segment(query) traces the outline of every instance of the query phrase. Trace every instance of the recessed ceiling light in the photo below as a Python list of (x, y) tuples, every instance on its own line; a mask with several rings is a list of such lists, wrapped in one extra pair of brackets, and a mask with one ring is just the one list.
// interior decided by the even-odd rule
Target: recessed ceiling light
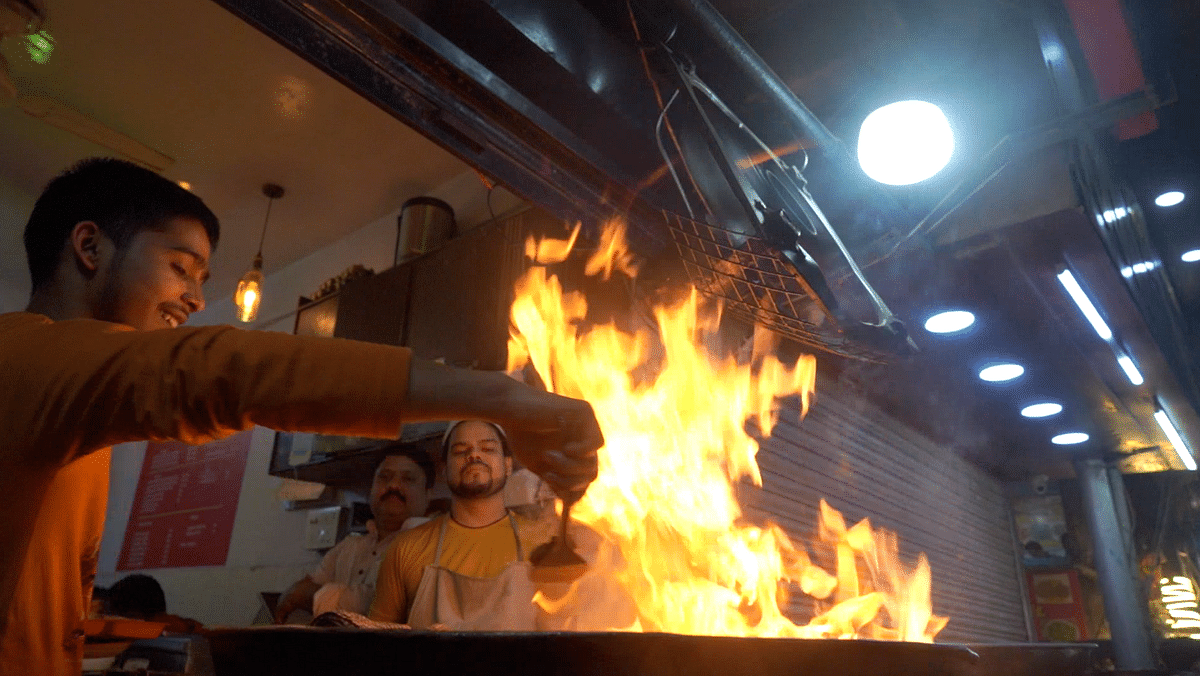
[(1181, 256), (1181, 260), (1184, 262), (1195, 262), (1200, 261), (1200, 249), (1195, 249), (1184, 253)]
[(924, 326), (927, 331), (941, 334), (958, 332), (974, 324), (975, 317), (971, 312), (956, 310), (943, 312), (933, 315), (925, 322)]
[(1002, 382), (1011, 380), (1020, 376), (1024, 373), (1024, 369), (1021, 365), (1013, 363), (1002, 363), (989, 366), (980, 371), (979, 376), (983, 380), (991, 382)]
[(1106, 210), (1102, 213), (1101, 218), (1105, 223), (1112, 223), (1124, 217), (1130, 213), (1130, 211), (1124, 207), (1120, 207), (1110, 210)]
[(869, 114), (861, 125), (858, 146), (858, 158), (863, 171), (874, 180), (890, 185), (910, 185), (930, 178), (943, 169), (949, 161), (954, 151), (954, 137), (948, 119), (939, 107), (926, 101), (908, 100), (885, 105)]
[(1064, 58), (1065, 53), (1061, 45), (1049, 42), (1045, 42), (1046, 38), (1043, 38), (1042, 48), (1043, 58), (1048, 64), (1056, 62)]
[(1124, 277), (1129, 278), (1136, 274), (1142, 274), (1153, 270), (1158, 267), (1158, 263), (1153, 261), (1146, 261), (1133, 264), (1133, 265), (1124, 267), (1121, 269), (1121, 273)]
[(1185, 197), (1184, 193), (1180, 191), (1169, 191), (1158, 195), (1155, 199), (1155, 204), (1161, 207), (1167, 207), (1176, 205), (1182, 202)]
[(189, 182), (185, 181), (178, 181), (178, 185), (184, 189), (190, 191), (191, 189), (191, 185)]
[(1021, 410), (1021, 414), (1025, 417), (1034, 418), (1040, 418), (1052, 416), (1061, 412), (1063, 408), (1061, 404), (1050, 402), (1042, 402), (1034, 404), (1028, 405)]
[(1057, 435), (1051, 439), (1052, 443), (1059, 445), (1070, 445), (1082, 443), (1090, 439), (1088, 434), (1080, 432), (1071, 432)]

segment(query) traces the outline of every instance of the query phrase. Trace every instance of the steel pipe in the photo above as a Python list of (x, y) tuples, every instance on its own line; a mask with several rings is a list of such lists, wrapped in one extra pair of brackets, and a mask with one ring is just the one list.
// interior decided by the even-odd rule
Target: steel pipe
[(1107, 464), (1097, 459), (1076, 460), (1075, 471), (1081, 487), (1083, 506), (1092, 536), (1094, 559), (1112, 638), (1112, 648), (1116, 668), (1120, 671), (1152, 670), (1158, 666), (1151, 639), (1147, 604), (1138, 592), (1133, 561), (1130, 555), (1132, 535), (1117, 506), (1114, 485), (1110, 480)]
[(849, 156), (841, 141), (812, 113), (729, 24), (720, 13), (705, 0), (675, 0), (673, 4), (693, 23), (700, 27), (714, 43), (719, 46), (728, 58), (749, 77), (749, 81), (756, 84), (780, 106), (790, 114), (791, 118), (787, 120), (798, 134), (812, 138), (827, 157), (844, 162), (849, 160)]

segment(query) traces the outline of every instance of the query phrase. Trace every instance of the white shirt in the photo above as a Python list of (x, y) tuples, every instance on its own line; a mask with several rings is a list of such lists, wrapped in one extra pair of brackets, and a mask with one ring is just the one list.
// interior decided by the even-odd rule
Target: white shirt
[(313, 616), (339, 609), (366, 615), (374, 596), (376, 581), (381, 562), (388, 546), (398, 533), (429, 521), (428, 517), (411, 517), (403, 523), (401, 530), (379, 539), (374, 521), (368, 521), (368, 534), (350, 534), (325, 555), (319, 567), (309, 575), (321, 588), (315, 593), (313, 601)]

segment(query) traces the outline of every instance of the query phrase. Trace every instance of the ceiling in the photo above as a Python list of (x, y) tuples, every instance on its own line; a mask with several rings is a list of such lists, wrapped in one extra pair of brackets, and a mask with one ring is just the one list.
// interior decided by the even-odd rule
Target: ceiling
[[(1138, 136), (1104, 124), (1098, 128), (1115, 170), (1107, 189), (1125, 184), (1124, 200), (1111, 205), (1117, 215), (1098, 228), (1091, 218), (1104, 213), (1073, 195), (1065, 145), (1054, 144), (1023, 155), (934, 231), (927, 231), (874, 272), (905, 290), (889, 296), (917, 335), (925, 355), (862, 375), (864, 387), (942, 439), (960, 444), (967, 430), (986, 430), (981, 444), (962, 444), (967, 451), (1001, 473), (1018, 476), (1027, 471), (1070, 472), (1069, 462), (1081, 453), (1122, 455), (1129, 472), (1181, 466), (1152, 416), (1160, 404), (1191, 431), (1192, 448), (1198, 450), (1195, 423), (1197, 360), (1200, 337), (1200, 264), (1181, 261), (1183, 252), (1200, 248), (1197, 157), (1200, 152), (1200, 9), (1194, 3), (1168, 1), (1122, 3), (1126, 23), (1097, 21), (1106, 4), (1123, 13), (1118, 3), (958, 2), (758, 3), (716, 2), (720, 9), (789, 86), (838, 137), (853, 140), (863, 116), (878, 105), (903, 98), (927, 98), (944, 106), (959, 137), (958, 160), (923, 188), (883, 188), (902, 204), (894, 214), (925, 214), (993, 144), (1043, 126), (1065, 113), (1064, 83), (1045, 65), (1054, 44), (1036, 31), (1063, 20), (1063, 48), (1075, 57), (1082, 89), (1101, 88), (1115, 78), (1145, 80), (1163, 104), (1152, 113), (1157, 128)], [(1148, 382), (1133, 386), (1116, 364), (1114, 352), (1089, 328), (1054, 277), (1067, 264), (1076, 271)], [(967, 335), (940, 337), (920, 330), (919, 322), (941, 306), (971, 309), (981, 320)], [(973, 377), (983, 364), (1001, 356), (1025, 364), (1027, 374), (1010, 385), (992, 386)], [(1016, 409), (1041, 397), (1064, 403), (1065, 413), (1050, 420), (1023, 420)], [(1067, 429), (1085, 431), (1093, 437), (1081, 448), (1053, 446), (1048, 436)], [(1169, 189), (1183, 190), (1190, 198), (1174, 208), (1156, 207), (1154, 197)], [(1119, 44), (1125, 29), (1133, 40), (1132, 50), (1121, 58)], [(1136, 263), (1150, 263), (1151, 271), (1134, 273)], [(1090, 44), (1108, 61), (1084, 50)]]
[[(1184, 0), (1126, 3), (1135, 56), (1102, 66), (1141, 72), (1157, 94), (1156, 131), (1117, 141), (1111, 119), (1094, 125), (1114, 175), (1087, 181), (1130, 213), (1098, 227), (1094, 202), (1082, 203), (1073, 180), (1073, 147), (1054, 135), (1013, 154), (1004, 171), (975, 193), (987, 152), (1005, 139), (1023, 141), (1066, 115), (1071, 81), (1086, 93), (1102, 79), (1082, 55), (1080, 44), (1116, 39), (1088, 28), (1073, 34), (1069, 6), (1050, 0), (854, 0), (713, 0), (716, 7), (832, 134), (852, 148), (862, 117), (880, 103), (919, 96), (942, 104), (958, 134), (955, 157), (942, 175), (911, 188), (885, 188), (823, 166), (815, 153), (807, 174), (814, 195), (892, 310), (906, 322), (921, 352), (879, 364), (825, 358), (826, 369), (939, 442), (950, 444), (1001, 476), (1066, 475), (1075, 457), (1118, 456), (1130, 472), (1182, 467), (1151, 416), (1161, 402), (1200, 450), (1195, 348), (1200, 342), (1200, 264), (1183, 263), (1180, 254), (1200, 246), (1197, 176), (1200, 12)], [(370, 0), (218, 0), (361, 92), (362, 98), (209, 0), (159, 2), (152, 17), (131, 0), (99, 8), (81, 0), (50, 0), (56, 49), (47, 65), (33, 64), (11, 40), (1, 45), (19, 89), (55, 98), (175, 159), (165, 175), (190, 182), (226, 225), (212, 287), (231, 289), (253, 247), (263, 214), (262, 181), (278, 181), (291, 191), (275, 210), (265, 253), (269, 269), (292, 261), (393, 210), (405, 199), (462, 172), (466, 165), (379, 109), (384, 107), (532, 200), (552, 206), (613, 199), (649, 166), (620, 156), (632, 144), (645, 144), (644, 120), (632, 119), (615, 84), (637, 70), (606, 69), (585, 39), (554, 45), (552, 35), (531, 30), (572, 2), (456, 0), (448, 4)], [(19, 150), (0, 157), (0, 197), (15, 193), (29, 205), (44, 182), (66, 164), (102, 150), (9, 108), (0, 109), (0, 146)], [(1147, 379), (1133, 386), (1116, 365), (1113, 349), (1094, 334), (1054, 277), (1066, 264), (1076, 271)], [(951, 307), (973, 310), (979, 322), (963, 335), (935, 336), (920, 327), (932, 310)], [(1010, 385), (986, 385), (975, 376), (981, 364), (1004, 356), (1024, 363), (1027, 374)], [(1062, 49), (1075, 58), (1077, 80), (1064, 80), (1046, 65), (1053, 47), (1038, 28), (1064, 26)], [(756, 90), (730, 71), (710, 74), (713, 81), (747, 110), (768, 108)], [(2, 275), (23, 276), (17, 220), (0, 223)], [(936, 227), (902, 238), (957, 186), (968, 199)], [(603, 31), (623, 22), (624, 3), (574, 0)], [(1044, 421), (1023, 419), (1019, 407), (1041, 396), (1064, 403), (1064, 414)], [(478, 39), (457, 45), (472, 52), (450, 72), (437, 57), (454, 52), (441, 41), (457, 29)], [(1183, 189), (1190, 198), (1172, 209), (1156, 208), (1152, 198), (1165, 188)], [(1053, 446), (1050, 435), (1085, 430), (1092, 438), (1080, 447)], [(1147, 272), (1122, 276), (1121, 266), (1142, 261), (1162, 261)], [(768, 118), (763, 134), (786, 142)]]
[[(150, 5), (133, 0), (98, 3), (85, 0), (47, 0), (48, 28), (56, 43), (47, 63), (34, 62), (18, 35), (4, 39), (0, 47), (19, 93), (50, 98), (172, 159), (161, 173), (174, 180), (187, 182), (218, 216), (223, 227), (207, 290), (210, 297), (231, 294), (251, 261), (261, 233), (267, 204), (260, 187), (267, 181), (283, 185), (288, 193), (274, 205), (263, 251), (267, 274), (289, 264), (396, 210), (408, 197), (423, 194), (469, 169), (465, 164), (209, 0), (167, 0)], [(80, 159), (114, 152), (27, 114), (11, 100), (0, 106), (0, 268), (0, 281), (26, 294), (29, 286), (21, 233), (36, 196), (51, 178)]]
[[(849, 367), (844, 372), (874, 398), (936, 438), (955, 445), (1004, 476), (1044, 471), (1066, 475), (1076, 456), (1109, 453), (1122, 457), (1129, 472), (1182, 467), (1152, 417), (1159, 403), (1190, 429), (1195, 449), (1196, 357), (1200, 332), (1200, 264), (1182, 262), (1181, 253), (1200, 247), (1195, 198), (1167, 210), (1154, 205), (1154, 197), (1169, 188), (1196, 194), (1200, 76), (1200, 12), (1193, 3), (1171, 1), (1124, 3), (1125, 25), (1099, 25), (1069, 11), (1075, 2), (817, 2), (769, 0), (751, 3), (717, 0), (713, 3), (790, 88), (836, 136), (852, 144), (863, 117), (879, 105), (904, 98), (926, 98), (944, 107), (956, 133), (956, 158), (939, 177), (913, 187), (875, 187), (896, 201), (883, 215), (901, 223), (901, 233), (935, 207), (995, 144), (1046, 126), (1067, 112), (1063, 86), (1046, 65), (1049, 43), (1038, 29), (1062, 20), (1064, 47), (1075, 59), (1082, 88), (1100, 87), (1116, 74), (1144, 78), (1164, 104), (1153, 112), (1157, 130), (1117, 142), (1114, 125), (1097, 126), (1115, 169), (1110, 185), (1126, 186), (1124, 206), (1139, 217), (1106, 222), (1103, 238), (1088, 218), (1095, 205), (1081, 204), (1072, 180), (1067, 146), (1055, 142), (1025, 153), (936, 228), (925, 231), (868, 271), (894, 310), (907, 321), (924, 353), (883, 366)], [(1054, 277), (1067, 264), (1075, 269), (1148, 381), (1133, 387), (1117, 365), (1113, 351), (1093, 332)], [(942, 337), (921, 330), (920, 321), (941, 307), (970, 309), (980, 320), (967, 334)], [(983, 364), (1003, 356), (1026, 365), (1026, 375), (1006, 386), (983, 383), (974, 375)], [(879, 260), (864, 229), (895, 227), (841, 213), (842, 237), (860, 241), (859, 261)], [(1050, 420), (1024, 420), (1016, 411), (1040, 397), (1064, 403), (1065, 413)], [(1113, 53), (1126, 28), (1134, 41), (1132, 55), (1107, 61), (1085, 58), (1083, 44)], [(1083, 430), (1093, 437), (1082, 447), (1055, 446), (1048, 441), (1053, 432)], [(1158, 263), (1149, 272), (1121, 275), (1121, 269), (1140, 262)], [(839, 187), (813, 185), (814, 192), (837, 193)]]

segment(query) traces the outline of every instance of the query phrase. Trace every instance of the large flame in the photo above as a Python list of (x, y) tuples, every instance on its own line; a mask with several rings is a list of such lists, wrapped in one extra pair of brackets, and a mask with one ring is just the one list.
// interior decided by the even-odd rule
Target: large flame
[[(901, 564), (895, 535), (872, 529), (866, 519), (847, 529), (841, 515), (822, 501), (818, 536), (826, 550), (834, 552), (832, 573), (819, 566), (776, 525), (757, 526), (744, 519), (735, 491), (740, 480), (762, 483), (756, 461), (757, 443), (746, 431), (748, 424), (767, 437), (778, 419), (780, 397), (798, 397), (803, 416), (815, 386), (815, 359), (806, 355), (789, 367), (771, 354), (769, 333), (757, 333), (749, 354), (719, 358), (704, 346), (716, 340), (720, 311), (704, 304), (694, 289), (681, 303), (653, 308), (654, 325), (630, 334), (611, 324), (583, 328), (588, 304), (580, 292), (564, 292), (560, 281), (543, 267), (533, 267), (516, 283), (508, 367), (510, 371), (532, 364), (550, 391), (590, 401), (606, 438), (597, 478), (571, 515), (601, 535), (607, 545), (591, 552), (589, 572), (561, 596), (540, 595), (536, 600), (555, 628), (659, 631), (688, 634), (824, 638), (872, 638), (930, 642), (947, 620), (931, 615), (930, 568), (923, 554), (913, 570)], [(599, 246), (585, 267), (590, 275), (636, 274), (625, 243), (623, 223), (608, 223)], [(541, 263), (565, 260), (576, 239), (578, 227), (568, 241), (529, 239), (526, 254)], [(783, 614), (789, 586), (813, 597), (818, 614), (800, 626)]]

